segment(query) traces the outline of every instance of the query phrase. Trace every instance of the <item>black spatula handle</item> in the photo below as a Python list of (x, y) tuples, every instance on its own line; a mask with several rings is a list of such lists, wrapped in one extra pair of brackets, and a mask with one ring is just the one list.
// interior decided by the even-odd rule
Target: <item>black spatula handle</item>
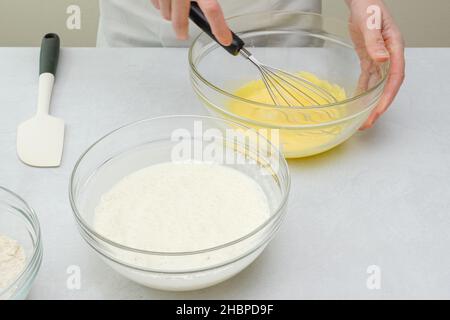
[(53, 33), (49, 33), (44, 36), (42, 40), (41, 46), (40, 57), (40, 74), (45, 73), (50, 73), (56, 76), (56, 72), (58, 63), (60, 47), (60, 39), (58, 35)]
[(190, 19), (202, 30), (207, 34), (227, 51), (233, 55), (238, 55), (240, 50), (244, 47), (245, 44), (244, 41), (233, 32), (232, 33), (232, 43), (227, 46), (222, 45), (216, 38), (213, 34), (211, 27), (203, 12), (197, 3), (192, 1), (190, 11)]

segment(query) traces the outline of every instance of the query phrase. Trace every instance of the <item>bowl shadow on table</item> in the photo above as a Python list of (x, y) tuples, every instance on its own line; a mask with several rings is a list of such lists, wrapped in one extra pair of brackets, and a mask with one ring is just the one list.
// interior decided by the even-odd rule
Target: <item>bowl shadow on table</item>
[(348, 154), (351, 147), (348, 146), (349, 142), (350, 141), (346, 141), (346, 142), (332, 149), (317, 155), (310, 156), (302, 158), (297, 158), (287, 159), (288, 165), (291, 170), (295, 170), (297, 168), (308, 169), (316, 169), (334, 162)]
[(299, 168), (306, 169), (318, 169), (340, 161), (354, 152), (360, 152), (365, 149), (370, 147), (377, 138), (377, 137), (381, 132), (380, 127), (375, 126), (369, 130), (363, 131), (359, 131), (345, 142), (329, 150), (319, 154), (303, 158), (287, 159), (288, 165), (292, 172)]

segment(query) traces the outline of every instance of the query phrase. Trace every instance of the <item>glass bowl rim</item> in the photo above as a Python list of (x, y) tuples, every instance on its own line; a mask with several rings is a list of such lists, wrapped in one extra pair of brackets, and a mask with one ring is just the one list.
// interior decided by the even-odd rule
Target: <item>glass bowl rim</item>
[(43, 252), (41, 230), (39, 220), (35, 212), (28, 204), (23, 198), (14, 192), (4, 187), (0, 186), (0, 191), (5, 193), (11, 196), (15, 199), (22, 203), (25, 207), (30, 218), (21, 213), (20, 210), (15, 210), (20, 213), (21, 217), (24, 218), (30, 222), (33, 231), (36, 238), (35, 244), (33, 246), (33, 252), (26, 266), (11, 284), (7, 287), (0, 290), (0, 296), (5, 293), (8, 292), (16, 286), (18, 287), (13, 292), (12, 297), (14, 297), (15, 293), (23, 289), (21, 286), (17, 286), (20, 282), (24, 280), (26, 284), (29, 280), (33, 280), (36, 275), (38, 270), (39, 270), (42, 258), (42, 250)]
[[(235, 100), (260, 107), (282, 110), (286, 109), (303, 110), (323, 109), (340, 107), (361, 99), (367, 96), (381, 87), (385, 84), (388, 78), (390, 66), (390, 60), (380, 63), (380, 65), (385, 71), (380, 81), (379, 81), (371, 88), (350, 98), (340, 101), (322, 105), (300, 106), (279, 106), (255, 101), (237, 96), (227, 91), (222, 89), (210, 82), (201, 75), (194, 62), (193, 55), (193, 51), (194, 47), (205, 33), (201, 32), (198, 36), (195, 37), (188, 51), (188, 61), (191, 72), (207, 86), (211, 89), (221, 94), (229, 97)], [(281, 14), (294, 14), (316, 16), (324, 20), (333, 21), (336, 23), (343, 25), (350, 26), (350, 23), (342, 20), (318, 13), (295, 10), (270, 10), (251, 13), (236, 15), (230, 17), (225, 20), (230, 21), (234, 19), (270, 13)], [(333, 42), (339, 42), (343, 46), (350, 48), (355, 48), (350, 44), (342, 40), (336, 41), (334, 38)]]
[(77, 161), (72, 171), (69, 183), (69, 198), (73, 213), (78, 224), (81, 228), (91, 236), (121, 250), (141, 254), (159, 256), (186, 256), (212, 252), (229, 247), (245, 240), (253, 236), (262, 230), (273, 221), (285, 215), (285, 209), (290, 192), (291, 182), (289, 167), (286, 160), (280, 150), (276, 147), (262, 135), (256, 132), (257, 136), (267, 142), (267, 144), (275, 150), (281, 166), (286, 169), (286, 181), (284, 186), (287, 191), (283, 192), (282, 199), (276, 210), (273, 210), (273, 214), (261, 224), (245, 235), (237, 239), (212, 247), (199, 250), (178, 252), (174, 251), (173, 252), (155, 251), (135, 248), (118, 243), (103, 236), (94, 230), (85, 220), (80, 213), (75, 202), (74, 187), (75, 176), (80, 165), (90, 151), (100, 143), (109, 137), (125, 129), (131, 128), (138, 125), (149, 122), (166, 119), (186, 118), (205, 119), (212, 120), (230, 124), (241, 128), (252, 129), (236, 122), (216, 117), (199, 115), (192, 115), (184, 114), (182, 115), (170, 115), (147, 118), (126, 124), (106, 134), (92, 144), (82, 154)]

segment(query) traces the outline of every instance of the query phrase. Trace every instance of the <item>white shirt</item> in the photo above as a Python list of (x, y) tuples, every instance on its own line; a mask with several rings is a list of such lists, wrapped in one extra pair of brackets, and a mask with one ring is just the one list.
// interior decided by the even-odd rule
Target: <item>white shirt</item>
[[(97, 43), (98, 47), (132, 47), (189, 46), (191, 40), (185, 41), (180, 41), (176, 39), (175, 34), (169, 21), (164, 20), (161, 16), (159, 11), (153, 7), (150, 0), (100, 0), (100, 18)], [(225, 17), (268, 10), (300, 10), (305, 11), (320, 12), (321, 6), (321, 0), (218, 0), (224, 12)], [(199, 33), (199, 29), (190, 23), (190, 40)]]

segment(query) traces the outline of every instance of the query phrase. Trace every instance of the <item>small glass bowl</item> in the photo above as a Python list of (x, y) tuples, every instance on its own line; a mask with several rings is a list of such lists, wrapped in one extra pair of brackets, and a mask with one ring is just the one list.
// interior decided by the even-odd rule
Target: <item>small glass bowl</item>
[(6, 288), (0, 291), (0, 300), (8, 300), (6, 299), (18, 300), (25, 299), (29, 292), (41, 265), (43, 252), (40, 227), (37, 216), (24, 200), (14, 193), (0, 186), (0, 234), (1, 234), (17, 241), (24, 249), (26, 257), (26, 261), (24, 269), (12, 283)]
[[(130, 124), (110, 133), (91, 146), (81, 157), (74, 168), (70, 183), (70, 201), (81, 235), (108, 265), (121, 274), (130, 279), (146, 286), (158, 289), (174, 291), (182, 291), (198, 289), (210, 286), (230, 278), (246, 267), (261, 253), (277, 231), (286, 212), (286, 207), (290, 186), (290, 178), (286, 161), (280, 152), (274, 148), (266, 139), (258, 135), (258, 144), (251, 143), (252, 139), (247, 139), (242, 143), (227, 135), (229, 129), (244, 131), (248, 129), (238, 124), (216, 118), (186, 115), (154, 118)], [(189, 252), (162, 252), (150, 251), (125, 246), (100, 235), (93, 227), (95, 208), (99, 202), (101, 196), (126, 175), (154, 164), (174, 161), (174, 149), (182, 143), (194, 147), (192, 151), (193, 160), (203, 160), (194, 155), (203, 154), (211, 144), (213, 136), (217, 137), (216, 143), (225, 148), (226, 153), (244, 161), (233, 161), (220, 164), (231, 167), (253, 178), (261, 187), (266, 194), (269, 202), (271, 216), (265, 222), (250, 233), (239, 239), (211, 248)], [(265, 148), (270, 148), (272, 153), (266, 152)]]
[(339, 102), (316, 106), (276, 106), (272, 103), (263, 103), (250, 100), (235, 93), (244, 85), (261, 78), (259, 71), (253, 64), (241, 56), (234, 57), (229, 54), (208, 36), (203, 33), (196, 38), (189, 51), (189, 60), (191, 80), (194, 90), (202, 102), (212, 114), (255, 128), (278, 128), (280, 132), (283, 153), (288, 158), (306, 157), (327, 151), (348, 139), (360, 128), (380, 100), (388, 76), (389, 62), (376, 64), (366, 61), (362, 64), (352, 43), (348, 23), (313, 13), (290, 11), (269, 11), (238, 16), (228, 19), (229, 26), (246, 42), (246, 47), (262, 63), (294, 73), (305, 71), (342, 88), (345, 92), (345, 99)]

